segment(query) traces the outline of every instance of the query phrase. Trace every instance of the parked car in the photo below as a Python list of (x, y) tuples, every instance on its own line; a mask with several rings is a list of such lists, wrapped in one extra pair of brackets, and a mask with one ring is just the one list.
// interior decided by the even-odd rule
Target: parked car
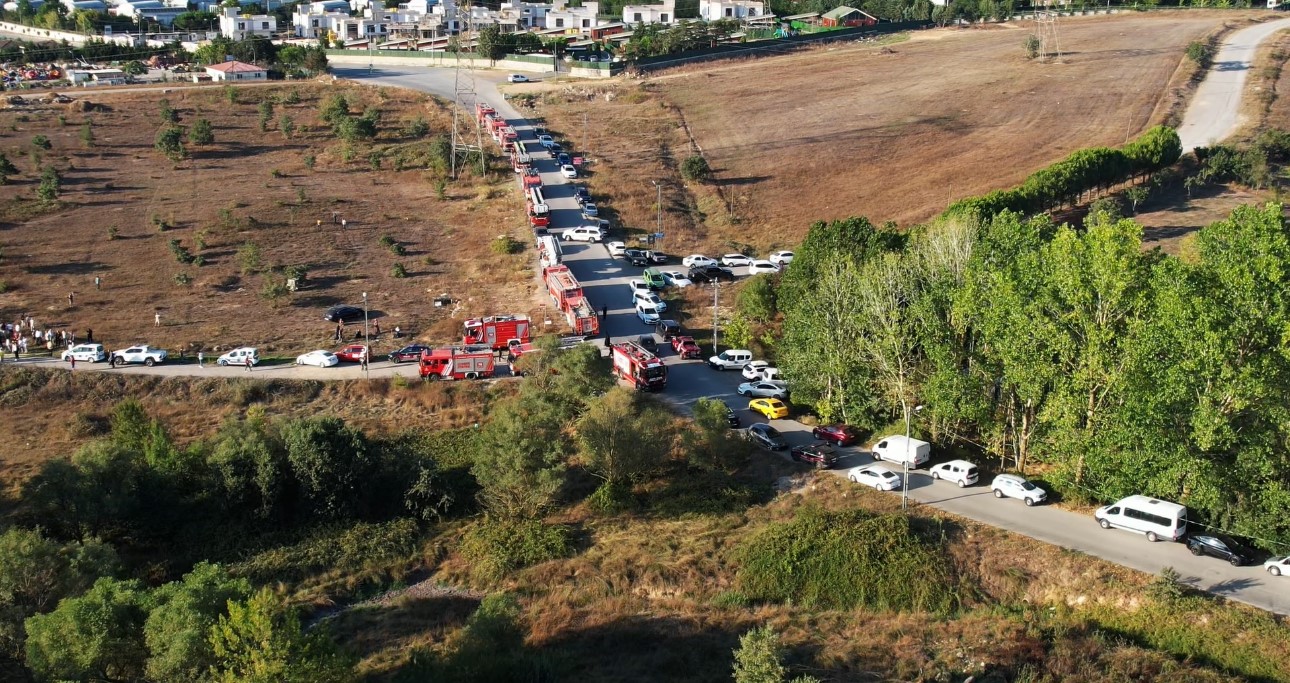
[(549, 149), (554, 143), (553, 137), (547, 134), (540, 134), (537, 139), (539, 144), (543, 147)]
[(767, 260), (772, 263), (781, 266), (786, 265), (792, 261), (794, 256), (793, 252), (789, 251), (778, 251), (770, 254)]
[(557, 164), (562, 166), (567, 165), (571, 165), (571, 158), (567, 153), (561, 152), (556, 155), (556, 160)]
[(1021, 476), (1012, 474), (1000, 474), (995, 477), (991, 485), (993, 493), (996, 498), (1010, 497), (1023, 500), (1028, 507), (1046, 501), (1046, 491)]
[(653, 291), (660, 291), (667, 286), (659, 271), (652, 267), (647, 267), (642, 273), (642, 279)]
[(387, 359), (394, 363), (411, 362), (419, 362), (423, 353), (432, 350), (429, 346), (422, 344), (411, 344), (403, 347), (395, 351), (390, 352)]
[(682, 359), (698, 359), (702, 357), (702, 352), (700, 348), (693, 338), (688, 336), (678, 336), (671, 339), (672, 347)]
[(341, 362), (361, 362), (362, 358), (368, 353), (367, 347), (362, 344), (351, 344), (334, 353)]
[(1235, 566), (1241, 566), (1252, 563), (1254, 559), (1254, 553), (1242, 543), (1231, 537), (1219, 534), (1197, 535), (1187, 537), (1186, 544), (1192, 554), (1198, 556), (1207, 555), (1224, 560)]
[(558, 143), (554, 142), (548, 146), (548, 150), (553, 156), (562, 152), (564, 147)]
[(750, 380), (758, 380), (762, 379), (762, 370), (770, 366), (768, 362), (763, 360), (753, 360), (744, 365), (741, 373), (744, 378)]
[(626, 247), (624, 243), (620, 241), (613, 241), (606, 244), (606, 247), (611, 258), (619, 258), (623, 256), (626, 250)]
[(726, 254), (720, 259), (721, 265), (729, 267), (747, 266), (752, 264), (753, 260), (751, 257), (741, 254), (734, 253), (730, 254)]
[(601, 242), (603, 238), (603, 234), (599, 226), (581, 226), (565, 230), (562, 237), (565, 241)]
[(763, 415), (768, 419), (779, 419), (788, 417), (790, 411), (788, 405), (781, 400), (776, 398), (756, 398), (749, 402), (748, 407), (750, 411), (759, 413)]
[(653, 306), (658, 313), (662, 313), (668, 311), (668, 304), (651, 291), (633, 291), (633, 305), (640, 305), (644, 304)]
[(782, 450), (787, 448), (787, 443), (779, 432), (768, 424), (757, 423), (750, 426), (747, 431), (746, 436), (749, 440), (762, 447), (774, 451)]
[(656, 333), (661, 337), (664, 342), (669, 342), (675, 337), (681, 334), (681, 326), (677, 321), (668, 319), (658, 321), (656, 329)]
[(638, 337), (637, 343), (639, 345), (652, 353), (657, 353), (658, 344), (656, 337), (652, 334), (643, 334)]
[(714, 266), (718, 265), (718, 261), (703, 255), (693, 254), (682, 258), (682, 265), (688, 268), (699, 267)]
[(836, 466), (838, 462), (838, 457), (833, 447), (822, 442), (818, 442), (814, 444), (796, 446), (791, 449), (790, 454), (793, 460), (801, 462), (810, 462), (820, 469), (830, 469)]
[(572, 164), (564, 164), (560, 166), (560, 172), (563, 177), (567, 179), (576, 179), (578, 176), (578, 171)]
[(142, 363), (147, 366), (151, 367), (166, 360), (168, 355), (166, 350), (146, 345), (138, 345), (111, 353), (119, 363)]
[(931, 467), (930, 473), (933, 479), (938, 480), (943, 479), (957, 484), (961, 488), (977, 483), (979, 475), (977, 467), (972, 463), (962, 460), (954, 460)]
[(726, 403), (722, 400), (722, 405), (724, 405), (726, 410), (726, 417), (729, 428), (736, 428), (740, 427), (741, 423), (740, 419), (735, 411)]
[(297, 357), (295, 361), (295, 365), (305, 365), (314, 366), (322, 368), (331, 367), (339, 364), (340, 360), (336, 355), (329, 351), (320, 349), (303, 354)]
[(343, 305), (337, 305), (328, 309), (324, 317), (327, 322), (346, 322), (352, 320), (362, 319), (364, 316), (364, 309), (355, 306)]
[(748, 264), (750, 275), (763, 274), (774, 274), (780, 272), (780, 267), (769, 261), (763, 260), (755, 260)]
[(637, 305), (635, 309), (638, 318), (643, 323), (647, 325), (656, 325), (660, 318), (659, 313), (651, 307), (643, 305)]
[(576, 185), (574, 189), (574, 197), (580, 205), (591, 202), (591, 194), (585, 185)]
[(669, 262), (672, 257), (668, 254), (662, 252), (651, 250), (645, 250), (644, 252), (648, 260), (653, 264), (665, 264)]
[(649, 264), (648, 258), (642, 250), (634, 249), (626, 249), (623, 256), (625, 260), (633, 266), (642, 267), (647, 267)]
[(78, 344), (63, 352), (60, 357), (63, 361), (67, 361), (73, 358), (78, 361), (83, 362), (99, 362), (107, 359), (105, 348), (102, 344)]
[(1142, 534), (1151, 542), (1162, 540), (1180, 541), (1187, 532), (1187, 508), (1179, 504), (1143, 495), (1132, 495), (1121, 499), (1113, 504), (1099, 508), (1094, 513), (1094, 518), (1104, 530), (1115, 528)]
[(583, 218), (590, 219), (598, 217), (598, 208), (594, 203), (588, 202), (582, 205), (582, 214)]
[(841, 447), (849, 446), (857, 442), (860, 437), (860, 433), (854, 428), (850, 426), (842, 424), (819, 426), (812, 429), (812, 437), (823, 441), (829, 441)]
[(740, 384), (737, 389), (737, 393), (742, 396), (750, 396), (762, 398), (769, 398), (786, 399), (788, 395), (787, 385), (783, 382), (763, 381), (755, 381)]
[(252, 366), (257, 365), (260, 359), (258, 355), (258, 349), (254, 347), (239, 347), (228, 352), (220, 356), (217, 360), (218, 366), (244, 366), (248, 365)]
[(702, 266), (691, 267), (687, 273), (687, 277), (694, 282), (701, 283), (705, 283), (723, 279), (730, 281), (734, 280), (735, 276), (732, 270), (716, 265)]
[(530, 80), (525, 76), (521, 74), (509, 74), (507, 77), (507, 81), (511, 83), (526, 83)]
[(739, 349), (730, 349), (708, 358), (707, 364), (714, 369), (721, 370), (740, 369), (752, 360), (752, 355), (750, 351)]
[(693, 285), (693, 281), (688, 278), (685, 274), (679, 271), (660, 271), (660, 275), (668, 286), (679, 288), (685, 288)]
[(1273, 557), (1264, 562), (1263, 566), (1270, 575), (1275, 576), (1281, 576), (1290, 575), (1290, 555)]
[(638, 293), (644, 294), (652, 291), (642, 279), (630, 279), (628, 282), (629, 289), (631, 293), (633, 302), (634, 302)]
[(901, 476), (880, 465), (857, 466), (848, 471), (847, 477), (852, 482), (866, 485), (881, 491), (893, 491), (901, 488), (902, 484)]

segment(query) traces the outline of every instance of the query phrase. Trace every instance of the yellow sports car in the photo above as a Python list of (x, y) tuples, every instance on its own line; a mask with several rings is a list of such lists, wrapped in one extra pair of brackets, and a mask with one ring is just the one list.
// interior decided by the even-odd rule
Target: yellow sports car
[(748, 410), (759, 413), (770, 419), (786, 418), (789, 414), (789, 406), (780, 399), (768, 398), (758, 398), (749, 402)]

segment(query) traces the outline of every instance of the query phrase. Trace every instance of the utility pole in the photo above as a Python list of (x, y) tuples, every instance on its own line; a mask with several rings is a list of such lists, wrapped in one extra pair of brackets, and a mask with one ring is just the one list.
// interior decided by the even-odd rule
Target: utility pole
[(590, 148), (589, 143), (587, 136), (587, 128), (588, 116), (586, 112), (584, 112), (583, 117), (583, 146), (584, 152)]
[(718, 348), (718, 313), (719, 291), (719, 279), (714, 276), (713, 283), (714, 298), (713, 303), (713, 354), (716, 355), (719, 353)]
[(371, 359), (371, 345), (368, 333), (368, 300), (367, 293), (363, 291), (362, 295), (364, 307), (364, 360), (363, 369), (366, 378), (370, 380), (370, 374), (368, 369)]
[(911, 428), (912, 414), (923, 410), (923, 405), (915, 405), (911, 411), (902, 399), (902, 405), (905, 406), (905, 417), (906, 425), (905, 442), (906, 450), (903, 469), (904, 475), (902, 481), (902, 511), (907, 510), (908, 500), (909, 478), (909, 471), (911, 456)]
[(657, 211), (656, 228), (656, 233), (662, 233), (661, 224), (662, 209), (661, 198), (661, 193), (663, 185), (662, 181), (653, 181), (653, 183), (657, 189), (657, 194), (656, 207)]

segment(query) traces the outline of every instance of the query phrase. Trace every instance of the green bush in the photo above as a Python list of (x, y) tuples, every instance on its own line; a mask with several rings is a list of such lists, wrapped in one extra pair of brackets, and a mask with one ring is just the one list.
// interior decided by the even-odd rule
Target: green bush
[(523, 249), (523, 244), (509, 235), (502, 235), (493, 240), (490, 244), (490, 249), (494, 254), (503, 255), (508, 255), (520, 253)]
[(382, 568), (415, 557), (419, 551), (420, 528), (415, 520), (405, 518), (382, 523), (358, 523), (351, 526), (336, 526), (323, 528), (298, 543), (263, 551), (231, 567), (231, 574), (247, 577), (256, 584), (278, 581), (300, 581), (316, 574), (330, 572), (350, 574), (370, 569)]
[(681, 173), (684, 178), (691, 181), (705, 181), (711, 176), (711, 170), (709, 164), (703, 156), (699, 155), (693, 155), (684, 160), (681, 167)]
[(573, 552), (568, 528), (558, 525), (549, 525), (539, 520), (528, 519), (510, 520), (486, 517), (473, 525), (464, 536), (460, 548), (461, 553), (481, 576), (492, 579), (498, 579), (518, 569), (550, 560), (569, 556)]
[(911, 529), (908, 517), (901, 515), (873, 515), (856, 509), (831, 512), (806, 507), (789, 522), (772, 524), (747, 541), (738, 552), (737, 589), (753, 600), (791, 603), (811, 608), (848, 610), (858, 608), (887, 611), (925, 611), (945, 614), (956, 608), (958, 602), (956, 582), (946, 558)]
[(1213, 47), (1207, 44), (1199, 41), (1194, 41), (1187, 45), (1185, 55), (1203, 69), (1208, 68), (1212, 61), (1213, 55)]
[(397, 263), (393, 266), (391, 274), (395, 278), (400, 278), (398, 279), (406, 278), (408, 275), (407, 271), (405, 267), (402, 263)]
[(32, 139), (32, 143), (36, 148), (47, 150), (51, 148), (51, 143), (47, 137), (43, 135), (35, 135)]

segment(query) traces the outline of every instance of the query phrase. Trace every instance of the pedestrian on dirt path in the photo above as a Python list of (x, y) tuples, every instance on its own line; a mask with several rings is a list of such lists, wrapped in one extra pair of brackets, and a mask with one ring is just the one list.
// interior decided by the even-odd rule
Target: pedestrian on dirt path
[(342, 341), (343, 337), (343, 324), (338, 323), (335, 334), (335, 341)]
[(200, 351), (197, 354), (197, 359), (199, 368), (204, 368), (204, 353)]
[(97, 275), (94, 280), (94, 282), (96, 290), (101, 290), (101, 278)]
[(161, 327), (161, 317), (159, 312), (154, 313), (154, 327)]
[(74, 296), (75, 296), (74, 292), (69, 292), (68, 297), (68, 302), (69, 306), (75, 305), (74, 304)]

